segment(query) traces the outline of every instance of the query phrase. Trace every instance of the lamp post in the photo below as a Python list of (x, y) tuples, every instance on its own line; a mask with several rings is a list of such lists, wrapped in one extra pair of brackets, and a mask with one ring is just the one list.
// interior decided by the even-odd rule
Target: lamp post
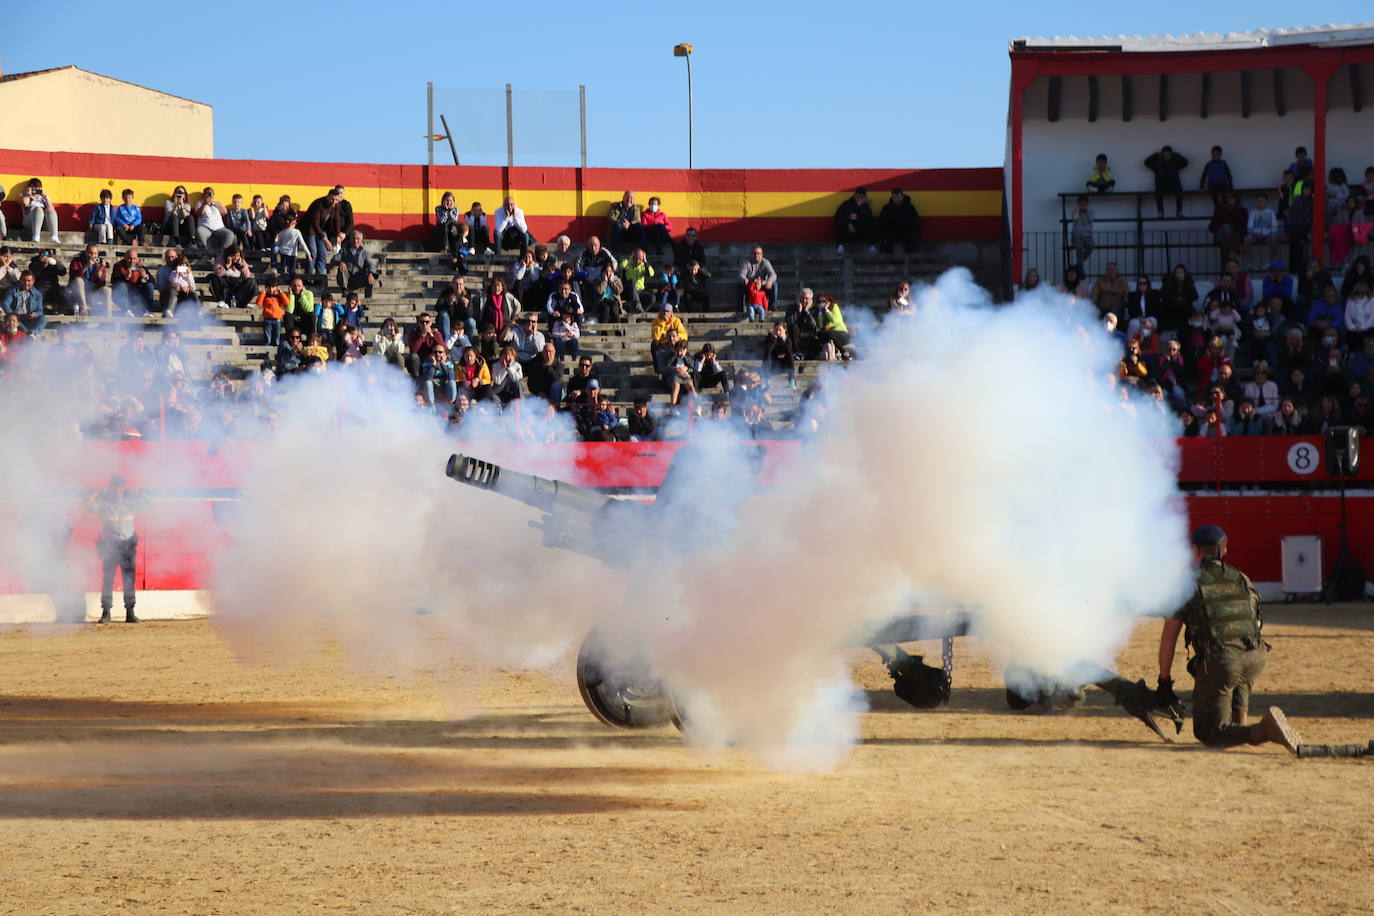
[(689, 170), (693, 169), (693, 94), (692, 87), (691, 54), (693, 50), (693, 45), (686, 43), (678, 43), (673, 50), (674, 56), (685, 58), (687, 70), (688, 104), (688, 119), (689, 141), (688, 148)]

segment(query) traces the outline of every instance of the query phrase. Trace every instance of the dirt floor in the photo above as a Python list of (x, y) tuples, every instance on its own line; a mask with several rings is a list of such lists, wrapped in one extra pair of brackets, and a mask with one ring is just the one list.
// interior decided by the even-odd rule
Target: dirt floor
[[(1000, 679), (962, 647), (950, 706), (917, 712), (892, 697), (883, 668), (855, 654), (855, 668), (874, 710), (864, 718), (861, 743), (837, 772), (825, 775), (772, 774), (741, 752), (706, 754), (684, 747), (675, 731), (617, 732), (594, 722), (577, 695), (570, 661), (549, 672), (482, 676), (460, 669), (383, 680), (359, 676), (334, 654), (296, 671), (241, 667), (208, 621), (17, 629), (0, 633), (0, 913), (496, 912), (537, 909), (602, 913), (856, 911), (1374, 913), (1374, 760), (1298, 761), (1274, 746), (1213, 753), (1182, 737), (1165, 745), (1094, 690), (1075, 712), (1036, 717), (1007, 710)], [(1374, 739), (1374, 606), (1293, 606), (1267, 609), (1273, 655), (1253, 707), (1284, 706), (1306, 741), (1344, 743)], [(1151, 675), (1159, 623), (1141, 623), (1119, 666), (1133, 675)]]

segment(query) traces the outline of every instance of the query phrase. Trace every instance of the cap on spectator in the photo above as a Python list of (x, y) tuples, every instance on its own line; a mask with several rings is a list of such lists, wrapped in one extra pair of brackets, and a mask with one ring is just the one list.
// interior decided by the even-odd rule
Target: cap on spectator
[(601, 388), (599, 380), (595, 378), (592, 378), (587, 381), (587, 387), (597, 389)]

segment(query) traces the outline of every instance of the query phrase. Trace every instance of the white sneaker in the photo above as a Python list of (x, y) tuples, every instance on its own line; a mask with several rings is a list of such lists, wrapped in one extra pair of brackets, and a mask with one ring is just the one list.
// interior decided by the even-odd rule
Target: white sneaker
[[(55, 245), (60, 245), (60, 239), (58, 235), (54, 234), (51, 238), (51, 243)], [(37, 241), (37, 239), (34, 240)]]
[(489, 257), (495, 255), (494, 249), (487, 247), (484, 252), (484, 256)]
[(836, 254), (845, 254), (845, 247), (842, 243), (836, 246)]

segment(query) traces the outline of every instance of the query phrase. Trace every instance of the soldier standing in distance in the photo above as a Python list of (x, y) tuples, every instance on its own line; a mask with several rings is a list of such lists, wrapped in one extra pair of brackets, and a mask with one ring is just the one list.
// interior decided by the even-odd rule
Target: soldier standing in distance
[(1166, 705), (1177, 702), (1171, 675), (1179, 630), (1185, 629), (1185, 644), (1194, 650), (1186, 668), (1194, 676), (1193, 705), (1193, 727), (1195, 738), (1210, 747), (1223, 748), (1244, 744), (1258, 745), (1268, 742), (1280, 744), (1296, 755), (1299, 739), (1279, 707), (1270, 707), (1258, 724), (1246, 726), (1250, 689), (1266, 666), (1268, 646), (1263, 639), (1258, 595), (1247, 575), (1223, 562), (1228, 540), (1219, 525), (1203, 525), (1192, 534), (1193, 553), (1198, 563), (1196, 591), (1183, 607), (1164, 623), (1159, 650), (1159, 677), (1156, 702)]
[(93, 491), (85, 498), (84, 507), (101, 518), (101, 533), (96, 545), (102, 568), (101, 602), (102, 612), (99, 622), (110, 623), (113, 598), (113, 583), (116, 566), (121, 571), (126, 623), (140, 622), (135, 615), (135, 567), (137, 536), (134, 525), (134, 516), (148, 507), (149, 500), (137, 490), (129, 490), (123, 477), (116, 475), (111, 477), (106, 488)]

